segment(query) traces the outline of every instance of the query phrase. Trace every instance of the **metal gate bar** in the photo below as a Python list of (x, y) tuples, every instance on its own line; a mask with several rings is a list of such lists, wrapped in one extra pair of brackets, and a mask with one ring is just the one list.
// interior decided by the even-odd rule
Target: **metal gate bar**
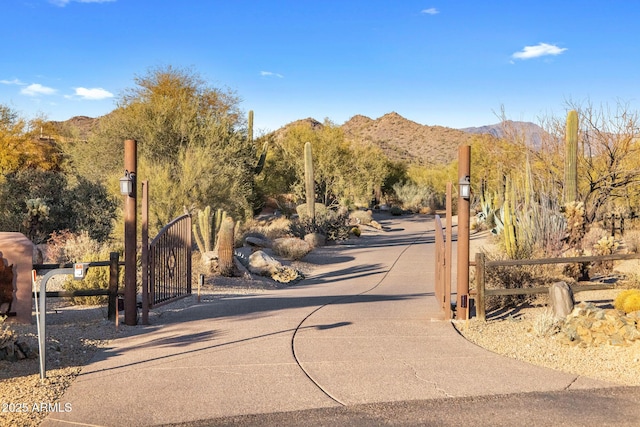
[(173, 220), (162, 229), (149, 245), (149, 279), (150, 303), (151, 307), (170, 302), (191, 294), (192, 290), (191, 281), (192, 272), (191, 255), (192, 242), (191, 215), (183, 215)]

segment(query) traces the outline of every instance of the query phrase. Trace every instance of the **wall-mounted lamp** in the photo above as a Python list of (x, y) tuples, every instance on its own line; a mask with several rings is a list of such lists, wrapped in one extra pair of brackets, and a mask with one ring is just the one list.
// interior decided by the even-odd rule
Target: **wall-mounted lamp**
[(124, 176), (120, 178), (119, 182), (120, 184), (120, 191), (122, 195), (133, 196), (135, 188), (135, 173), (130, 173), (129, 171), (125, 170)]
[(459, 194), (461, 198), (468, 200), (470, 199), (471, 186), (470, 185), (470, 176), (466, 176), (459, 179)]

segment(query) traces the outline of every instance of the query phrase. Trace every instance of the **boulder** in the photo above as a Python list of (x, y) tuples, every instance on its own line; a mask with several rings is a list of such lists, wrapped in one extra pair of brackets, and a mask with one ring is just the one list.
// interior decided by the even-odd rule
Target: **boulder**
[(247, 236), (244, 241), (245, 245), (256, 248), (271, 248), (272, 244), (268, 239), (264, 239), (259, 237), (251, 236)]
[(554, 283), (550, 286), (549, 291), (550, 303), (555, 319), (565, 319), (573, 310), (575, 303), (572, 290), (566, 282), (563, 281)]
[(282, 267), (281, 263), (272, 257), (267, 254), (263, 251), (257, 251), (250, 255), (249, 260), (249, 264), (248, 268), (251, 273), (257, 274), (265, 276), (270, 276), (276, 273)]

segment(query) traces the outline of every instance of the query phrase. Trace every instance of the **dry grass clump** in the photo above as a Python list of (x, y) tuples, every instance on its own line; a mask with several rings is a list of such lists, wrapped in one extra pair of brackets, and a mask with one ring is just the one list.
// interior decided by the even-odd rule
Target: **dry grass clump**
[(358, 210), (350, 212), (349, 217), (350, 221), (356, 224), (369, 225), (373, 220), (373, 215), (371, 210)]
[(532, 328), (534, 333), (539, 337), (547, 337), (553, 335), (559, 331), (559, 322), (555, 317), (552, 309), (546, 308), (533, 318), (532, 323)]
[(277, 217), (269, 220), (251, 220), (244, 224), (242, 233), (238, 233), (243, 237), (251, 233), (258, 233), (270, 240), (289, 236), (289, 232), (291, 221), (284, 217)]
[(276, 255), (292, 260), (299, 260), (303, 258), (312, 251), (313, 247), (306, 241), (298, 238), (290, 237), (273, 240), (272, 249)]
[(6, 316), (0, 316), (0, 348), (4, 347), (4, 344), (14, 339), (16, 335), (8, 323), (5, 323)]
[(45, 258), (48, 262), (62, 264), (84, 261), (87, 254), (100, 253), (103, 249), (102, 245), (97, 241), (92, 239), (86, 231), (75, 234), (67, 230), (64, 230), (52, 233), (50, 238), (47, 243)]
[(629, 253), (636, 253), (640, 252), (640, 230), (633, 230), (625, 232), (624, 236), (624, 240), (626, 248)]

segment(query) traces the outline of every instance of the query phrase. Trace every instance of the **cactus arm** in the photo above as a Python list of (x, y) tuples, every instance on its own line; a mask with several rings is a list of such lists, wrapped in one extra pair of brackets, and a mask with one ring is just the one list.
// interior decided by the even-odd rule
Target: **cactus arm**
[(314, 175), (312, 151), (311, 143), (306, 141), (304, 149), (305, 182), (306, 200), (307, 208), (309, 216), (313, 220), (311, 221), (315, 220), (315, 194)]
[(578, 196), (577, 187), (577, 151), (578, 129), (578, 113), (574, 110), (570, 110), (567, 115), (565, 140), (566, 142), (565, 146), (566, 150), (565, 161), (565, 203), (568, 203), (576, 201)]

